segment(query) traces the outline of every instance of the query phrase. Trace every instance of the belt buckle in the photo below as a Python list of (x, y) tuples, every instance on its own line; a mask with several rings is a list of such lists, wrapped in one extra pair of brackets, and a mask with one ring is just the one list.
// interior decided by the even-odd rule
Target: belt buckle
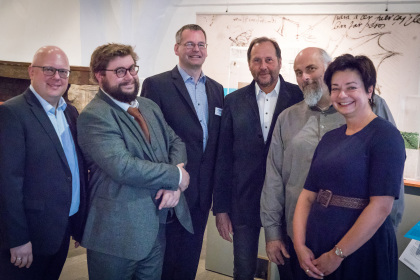
[(318, 193), (317, 199), (318, 203), (320, 203), (323, 207), (327, 208), (328, 207), (333, 195), (332, 191), (328, 190), (323, 190), (321, 189)]

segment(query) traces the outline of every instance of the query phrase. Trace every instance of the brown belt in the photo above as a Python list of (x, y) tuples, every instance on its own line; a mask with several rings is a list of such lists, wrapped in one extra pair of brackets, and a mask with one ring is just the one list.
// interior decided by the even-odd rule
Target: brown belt
[(317, 202), (322, 205), (322, 206), (327, 207), (330, 205), (347, 208), (356, 209), (363, 209), (368, 205), (369, 201), (369, 199), (365, 199), (349, 197), (334, 195), (333, 194), (330, 190), (323, 190), (321, 189), (318, 193), (317, 198)]

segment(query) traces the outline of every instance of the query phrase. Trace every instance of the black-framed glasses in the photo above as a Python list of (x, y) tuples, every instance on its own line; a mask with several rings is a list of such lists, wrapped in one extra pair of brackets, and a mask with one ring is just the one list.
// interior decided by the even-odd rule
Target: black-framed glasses
[(61, 78), (65, 79), (69, 77), (71, 71), (66, 69), (58, 69), (53, 67), (47, 66), (33, 66), (31, 67), (42, 68), (44, 75), (49, 76), (54, 76), (57, 71), (60, 77)]
[(133, 76), (137, 75), (137, 74), (139, 70), (139, 66), (133, 64), (132, 66), (128, 68), (120, 67), (112, 70), (108, 69), (103, 69), (103, 71), (113, 71), (116, 75), (118, 78), (122, 78), (126, 76), (127, 71)]
[(188, 42), (184, 44), (182, 44), (186, 49), (191, 50), (195, 48), (195, 46), (198, 46), (199, 49), (206, 49), (208, 45), (208, 44), (200, 42), (201, 43), (196, 44), (192, 42)]

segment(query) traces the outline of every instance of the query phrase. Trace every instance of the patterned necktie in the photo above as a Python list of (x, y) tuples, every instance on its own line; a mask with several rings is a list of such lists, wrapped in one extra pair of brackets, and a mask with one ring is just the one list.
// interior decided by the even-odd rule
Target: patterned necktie
[(133, 107), (129, 107), (127, 111), (131, 116), (133, 116), (137, 123), (138, 123), (144, 134), (149, 143), (150, 143), (150, 135), (146, 122), (144, 118), (140, 112), (139, 109)]

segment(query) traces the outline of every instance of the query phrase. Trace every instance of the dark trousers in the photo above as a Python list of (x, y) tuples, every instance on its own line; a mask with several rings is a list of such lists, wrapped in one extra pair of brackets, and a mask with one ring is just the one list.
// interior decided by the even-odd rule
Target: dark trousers
[(292, 280), (299, 279), (298, 274), (301, 270), (299, 262), (294, 247), (293, 243), (290, 237), (288, 236), (287, 235), (286, 240), (284, 240), (286, 248), (289, 252), (290, 258), (284, 258), (286, 264), (282, 265), (278, 265), (278, 269), (280, 277), (281, 280)]
[(67, 230), (59, 249), (54, 255), (40, 255), (33, 251), (33, 261), (30, 268), (22, 267), (24, 268), (19, 268), (10, 262), (11, 255), (10, 254), (10, 250), (0, 250), (0, 279), (27, 280), (58, 280), (66, 260), (69, 246), (70, 238), (69, 230)]
[(235, 280), (253, 280), (255, 275), (258, 253), (258, 246), (259, 236), (261, 228), (257, 226), (241, 225), (233, 225), (233, 229), (234, 265), (234, 269), (233, 274)]
[(161, 277), (163, 258), (165, 247), (165, 224), (160, 224), (158, 235), (156, 238), (155, 243), (151, 251), (147, 256), (147, 257), (141, 260), (131, 260), (87, 249), (87, 258), (89, 278), (91, 280), (134, 280), (132, 279), (141, 280), (155, 280)]
[(162, 278), (164, 280), (190, 280), (188, 279), (194, 280), (196, 273), (199, 261), (202, 246), (204, 233), (208, 219), (209, 211), (203, 211), (197, 206), (190, 208), (190, 212), (194, 230), (194, 234), (189, 233), (179, 222), (175, 215), (172, 220), (169, 220), (166, 226), (166, 247)]

